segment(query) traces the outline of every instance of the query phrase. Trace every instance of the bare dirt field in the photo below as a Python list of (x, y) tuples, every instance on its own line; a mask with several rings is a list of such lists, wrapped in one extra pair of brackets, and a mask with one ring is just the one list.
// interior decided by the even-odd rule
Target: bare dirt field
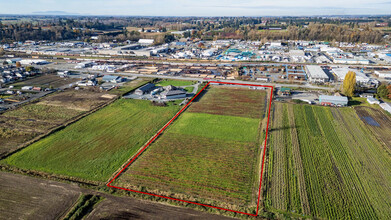
[(89, 220), (102, 219), (100, 220), (119, 219), (231, 219), (233, 218), (206, 213), (190, 209), (191, 208), (183, 208), (172, 206), (164, 205), (156, 203), (151, 203), (151, 202), (121, 197), (111, 197), (113, 198), (108, 198), (103, 201), (96, 206), (86, 219)]
[(79, 81), (79, 79), (75, 78), (62, 78), (56, 75), (52, 75), (47, 74), (49, 75), (44, 75), (40, 76), (20, 82), (13, 84), (13, 85), (18, 87), (27, 86), (34, 86), (48, 88), (53, 87), (51, 88), (56, 88), (73, 83), (77, 81)]
[(74, 185), (9, 173), (0, 172), (0, 219), (58, 219), (66, 215), (81, 194), (97, 194), (105, 198), (103, 199), (86, 218), (91, 220), (100, 219), (196, 219), (232, 219), (227, 217), (201, 212), (188, 208), (184, 208), (161, 204), (154, 202), (145, 201), (127, 197), (119, 197), (107, 194), (97, 192), (88, 189), (84, 189)]
[(70, 209), (79, 196), (80, 194), (76, 187), (68, 186), (51, 181), (46, 181), (29, 177), (0, 172), (0, 219), (59, 219)]
[(97, 89), (91, 88), (89, 89), (78, 90), (69, 89), (61, 93), (51, 96), (49, 96), (43, 100), (38, 103), (39, 104), (64, 107), (70, 109), (81, 111), (88, 111), (101, 105), (107, 102), (116, 97), (117, 96), (109, 96), (107, 92), (102, 92)]
[(259, 118), (265, 105), (265, 95), (267, 94), (258, 90), (252, 90), (240, 88), (224, 87), (219, 87), (219, 89), (214, 89), (213, 90), (213, 86), (205, 91), (205, 95), (199, 100), (194, 102), (188, 112), (196, 112), (194, 113), (202, 112), (210, 114), (216, 114), (225, 115), (246, 117), (253, 118)]

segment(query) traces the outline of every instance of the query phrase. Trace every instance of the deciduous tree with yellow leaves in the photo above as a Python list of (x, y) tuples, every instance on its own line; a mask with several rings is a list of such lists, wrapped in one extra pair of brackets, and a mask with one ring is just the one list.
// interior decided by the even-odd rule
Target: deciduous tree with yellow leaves
[(352, 71), (349, 71), (346, 75), (343, 82), (343, 89), (342, 87), (343, 94), (349, 97), (352, 97), (354, 94), (356, 83), (356, 73)]

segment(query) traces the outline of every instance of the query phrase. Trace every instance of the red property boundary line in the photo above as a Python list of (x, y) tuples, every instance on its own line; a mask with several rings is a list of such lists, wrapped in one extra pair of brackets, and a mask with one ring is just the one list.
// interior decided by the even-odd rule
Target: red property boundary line
[[(236, 83), (224, 82), (209, 81), (184, 107), (161, 129), (159, 131), (142, 149), (124, 168), (120, 170), (120, 172), (106, 185), (109, 187), (129, 191), (149, 195), (182, 202), (203, 206), (223, 210), (238, 213), (251, 216), (257, 216), (259, 209), (260, 198), (262, 183), (264, 167), (264, 162), (265, 158), (266, 148), (268, 133), (270, 116), (271, 106), (274, 87), (272, 86), (261, 85), (249, 84)], [(172, 122), (174, 120), (179, 116), (196, 97), (211, 83), (217, 84), (222, 84), (241, 85), (246, 86), (265, 87), (271, 89), (270, 98), (269, 104), (268, 115), (266, 130), (266, 134), (263, 153), (261, 171), (260, 180), (257, 205), (256, 214), (247, 213), (228, 209), (220, 207), (189, 201), (179, 199), (156, 194), (139, 191), (131, 189), (124, 188), (111, 185), (112, 182), (131, 164), (132, 164), (135, 159), (155, 140)]]

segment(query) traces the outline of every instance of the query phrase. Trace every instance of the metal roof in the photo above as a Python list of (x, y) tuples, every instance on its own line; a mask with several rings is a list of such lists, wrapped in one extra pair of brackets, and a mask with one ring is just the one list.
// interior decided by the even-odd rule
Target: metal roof
[(332, 96), (324, 95), (320, 95), (319, 98), (320, 101), (326, 101), (324, 100), (331, 101), (329, 100), (333, 101), (346, 102), (348, 102), (348, 98), (343, 96)]
[(145, 92), (146, 91), (148, 91), (155, 87), (155, 85), (151, 83), (149, 83), (145, 85), (140, 87), (140, 88), (137, 89), (137, 90)]
[(180, 95), (185, 94), (187, 93), (181, 90), (171, 90), (169, 91), (163, 92), (162, 95), (167, 96)]
[(307, 65), (306, 67), (308, 76), (311, 78), (316, 78), (329, 79), (328, 75), (327, 75), (321, 67), (316, 65)]

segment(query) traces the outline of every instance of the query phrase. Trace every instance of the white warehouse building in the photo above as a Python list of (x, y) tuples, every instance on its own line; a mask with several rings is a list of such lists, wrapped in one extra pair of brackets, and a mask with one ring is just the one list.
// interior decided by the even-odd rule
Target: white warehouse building
[(338, 77), (339, 81), (343, 81), (346, 75), (349, 71), (355, 72), (356, 74), (356, 82), (359, 84), (370, 84), (371, 80), (370, 78), (365, 75), (365, 74), (354, 69), (346, 68), (333, 68), (332, 70), (335, 74)]
[(374, 73), (380, 78), (391, 79), (391, 71), (375, 71)]
[(306, 67), (306, 71), (308, 78), (309, 81), (314, 83), (318, 82), (322, 82), (323, 83), (329, 81), (329, 77), (321, 67), (316, 65), (307, 65)]

